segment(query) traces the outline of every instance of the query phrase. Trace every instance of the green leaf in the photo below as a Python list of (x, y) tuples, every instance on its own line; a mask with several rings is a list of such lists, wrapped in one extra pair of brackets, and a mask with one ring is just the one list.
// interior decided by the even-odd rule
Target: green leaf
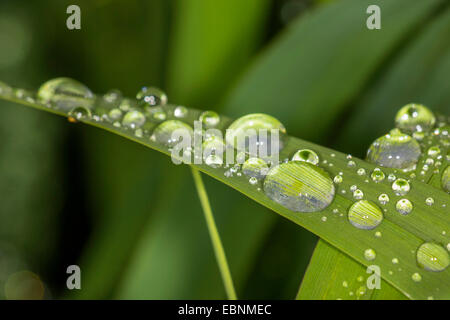
[[(406, 297), (382, 279), (380, 289), (368, 289), (366, 283), (368, 278), (373, 272), (367, 273), (366, 268), (362, 265), (333, 247), (321, 239), (316, 247), (298, 293), (297, 299), (302, 300), (318, 299), (319, 300), (334, 300), (338, 299), (345, 300), (366, 300), (370, 299), (389, 300), (401, 300), (406, 299)], [(381, 270), (381, 272), (388, 272), (388, 270)], [(391, 269), (395, 268), (394, 264)]]
[[(411, 182), (411, 189), (406, 197), (415, 204), (413, 213), (406, 216), (400, 215), (395, 209), (395, 202), (401, 198), (393, 193), (390, 182), (386, 179), (379, 183), (371, 183), (367, 176), (376, 166), (353, 157), (354, 165), (349, 166), (347, 155), (289, 136), (280, 155), (281, 159), (288, 158), (299, 149), (310, 149), (315, 151), (321, 160), (321, 167), (333, 177), (342, 174), (344, 181), (337, 188), (333, 204), (320, 212), (302, 213), (294, 212), (273, 201), (262, 192), (257, 185), (251, 185), (246, 176), (225, 177), (226, 168), (212, 168), (204, 164), (192, 166), (239, 191), (284, 217), (306, 228), (365, 266), (376, 264), (383, 268), (389, 268), (393, 258), (398, 259), (400, 271), (390, 274), (381, 274), (384, 279), (408, 297), (414, 299), (424, 299), (431, 296), (436, 299), (450, 298), (450, 268), (440, 272), (429, 272), (419, 267), (416, 262), (416, 249), (427, 240), (445, 245), (450, 242), (448, 232), (450, 225), (450, 218), (447, 213), (449, 195), (443, 191), (430, 187), (417, 179)], [(392, 199), (386, 206), (383, 222), (375, 229), (383, 236), (376, 237), (375, 232), (356, 228), (347, 221), (346, 212), (355, 200), (349, 190), (351, 185), (358, 185), (364, 192), (366, 199), (376, 202), (379, 194), (386, 193)], [(104, 129), (168, 155), (172, 154), (167, 148), (151, 140), (147, 134), (142, 137), (135, 136), (134, 132), (114, 125), (111, 121), (100, 121), (94, 117), (81, 118), (83, 123)], [(68, 117), (68, 113), (37, 103), (33, 93), (14, 89), (10, 93), (1, 95), (1, 98)], [(399, 170), (384, 168), (385, 175), (394, 174), (399, 178), (410, 178)], [(188, 124), (199, 117), (200, 111), (191, 109), (185, 120)], [(368, 261), (365, 257), (365, 252), (368, 248), (376, 251), (376, 259)], [(224, 130), (232, 120), (223, 116), (217, 128)], [(425, 197), (434, 197), (435, 204), (431, 206), (425, 204)], [(414, 273), (420, 273), (422, 280), (416, 283), (411, 278)], [(168, 115), (173, 114), (175, 106), (169, 105), (164, 107)], [(448, 165), (448, 158), (442, 159), (444, 168)], [(365, 174), (358, 173), (356, 169), (365, 169)], [(133, 106), (138, 103), (131, 100)]]

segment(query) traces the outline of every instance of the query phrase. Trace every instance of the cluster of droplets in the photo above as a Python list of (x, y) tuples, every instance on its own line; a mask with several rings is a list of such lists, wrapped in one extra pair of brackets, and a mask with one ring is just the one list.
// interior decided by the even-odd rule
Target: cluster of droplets
[[(270, 160), (271, 153), (261, 157), (252, 150), (252, 143), (273, 151), (272, 145), (277, 142), (276, 154), (284, 150), (286, 139), (286, 130), (280, 121), (266, 114), (250, 114), (237, 119), (229, 125), (224, 139), (219, 135), (203, 132), (202, 159), (206, 165), (215, 168), (224, 167), (225, 177), (245, 176), (249, 184), (263, 190), (266, 196), (281, 206), (295, 212), (317, 212), (329, 207), (339, 189), (343, 195), (348, 195), (354, 203), (347, 209), (347, 217), (350, 224), (359, 229), (372, 230), (382, 223), (386, 207), (393, 196), (395, 210), (402, 215), (410, 214), (414, 207), (408, 196), (413, 184), (407, 179), (398, 177), (392, 173), (386, 174), (383, 168), (392, 168), (410, 175), (411, 180), (432, 171), (441, 174), (442, 189), (450, 194), (450, 155), (444, 151), (450, 146), (448, 126), (439, 122), (431, 111), (422, 105), (411, 104), (402, 108), (395, 118), (396, 128), (373, 142), (367, 153), (367, 160), (378, 166), (372, 170), (358, 166), (358, 161), (348, 154), (345, 161), (364, 182), (377, 184), (390, 183), (393, 194), (381, 193), (373, 201), (364, 199), (363, 186), (352, 185), (345, 191), (344, 184), (344, 173), (339, 171), (332, 179), (324, 166), (333, 167), (332, 161), (321, 160), (317, 152), (308, 148), (297, 150), (284, 160), (275, 162)], [(147, 138), (171, 150), (180, 142), (181, 137), (174, 138), (174, 133), (184, 129), (192, 138), (196, 134), (190, 124), (186, 122), (190, 111), (184, 106), (168, 107), (166, 94), (157, 88), (144, 87), (137, 93), (136, 100), (124, 98), (120, 91), (113, 90), (101, 97), (95, 97), (87, 87), (73, 79), (59, 78), (47, 82), (41, 86), (36, 99), (41, 103), (68, 114), (70, 121), (89, 119), (96, 121), (104, 121), (124, 130), (132, 130), (137, 138)], [(448, 250), (436, 243), (426, 243), (418, 248), (416, 255), (418, 265), (429, 271), (441, 271), (447, 268), (449, 260)], [(197, 118), (207, 130), (217, 128), (221, 123), (221, 117), (214, 111), (204, 111)], [(236, 164), (224, 165), (224, 151), (228, 148), (234, 149)], [(377, 255), (374, 249), (368, 248), (363, 253), (364, 258), (369, 261), (376, 259)], [(428, 206), (435, 206), (433, 197), (427, 197), (424, 202)], [(0, 94), (12, 90), (0, 82)], [(410, 277), (418, 283), (423, 277), (417, 272)], [(238, 138), (250, 131), (254, 129), (254, 135), (247, 136), (244, 140)], [(265, 129), (269, 135), (259, 135), (259, 129)], [(343, 215), (339, 209), (334, 208), (333, 213)], [(375, 231), (375, 237), (381, 238), (381, 231)], [(426, 160), (419, 160), (426, 149)], [(23, 97), (27, 97), (26, 92), (16, 93)], [(327, 216), (322, 216), (320, 221), (327, 222)], [(279, 135), (274, 140), (272, 129)], [(393, 258), (393, 263), (398, 264), (398, 258)], [(337, 157), (332, 153), (331, 158)]]

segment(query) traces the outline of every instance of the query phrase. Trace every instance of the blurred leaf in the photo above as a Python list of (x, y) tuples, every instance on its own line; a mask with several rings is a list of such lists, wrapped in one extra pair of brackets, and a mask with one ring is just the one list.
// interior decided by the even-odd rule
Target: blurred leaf
[[(338, 135), (338, 146), (346, 151), (360, 155), (364, 155), (368, 145), (376, 138), (386, 133), (393, 125), (396, 112), (403, 105), (413, 102), (422, 103), (437, 111), (448, 113), (450, 109), (450, 82), (448, 78), (450, 71), (450, 18), (450, 7), (446, 8), (431, 23), (419, 30), (417, 38), (412, 44), (404, 47), (391, 65), (368, 90), (350, 113), (346, 126)], [(366, 132), (362, 136), (360, 132)], [(358, 139), (353, 138), (358, 135)]]
[[(276, 108), (280, 119), (292, 133), (314, 141), (320, 141), (331, 130), (331, 126), (344, 107), (355, 97), (389, 54), (395, 49), (397, 44), (404, 39), (426, 20), (428, 16), (445, 2), (440, 0), (422, 1), (399, 0), (395, 1), (383, 0), (342, 0), (321, 6), (309, 14), (304, 15), (294, 23), (263, 53), (237, 85), (226, 104), (231, 116), (242, 115), (241, 107), (246, 106), (246, 111), (269, 113)], [(371, 4), (378, 4), (382, 11), (382, 29), (373, 31), (366, 28), (366, 8)]]
[[(407, 298), (385, 281), (381, 280), (381, 289), (368, 289), (366, 285), (367, 278), (374, 272), (367, 273), (365, 267), (348, 256), (333, 247), (321, 239), (316, 247), (298, 293), (297, 299), (302, 300), (334, 300), (338, 299), (347, 300), (353, 300), (357, 299), (366, 300), (370, 299), (387, 300), (402, 300)], [(389, 272), (386, 270), (381, 270), (381, 272)], [(391, 269), (395, 269), (394, 264)]]
[(247, 64), (249, 57), (253, 54), (263, 35), (264, 25), (270, 4), (270, 0), (218, 0), (214, 1), (192, 0), (177, 0), (174, 15), (173, 31), (170, 44), (170, 58), (168, 66), (168, 95), (175, 101), (182, 101), (185, 105), (196, 106), (215, 106), (239, 71)]

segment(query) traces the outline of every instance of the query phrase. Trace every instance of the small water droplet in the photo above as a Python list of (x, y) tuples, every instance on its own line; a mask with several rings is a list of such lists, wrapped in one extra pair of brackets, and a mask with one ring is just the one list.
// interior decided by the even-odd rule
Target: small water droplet
[(434, 199), (432, 197), (428, 197), (425, 201), (426, 205), (431, 206), (434, 204)]
[(411, 277), (414, 282), (420, 282), (422, 280), (422, 276), (418, 273), (413, 273)]
[(136, 99), (141, 101), (142, 104), (146, 106), (152, 106), (161, 105), (163, 106), (167, 104), (167, 96), (161, 89), (154, 87), (149, 87), (143, 86), (136, 96)]
[(214, 111), (205, 111), (200, 115), (199, 119), (203, 124), (206, 128), (210, 128), (214, 127), (218, 125), (220, 121), (220, 116)]
[(124, 126), (133, 129), (139, 128), (140, 127), (145, 123), (146, 119), (144, 115), (144, 114), (139, 111), (135, 110), (130, 110), (132, 111), (127, 112), (123, 118), (122, 123)]
[(413, 209), (413, 205), (410, 200), (406, 199), (400, 199), (396, 204), (396, 209), (400, 214), (405, 215), (409, 214)]
[(116, 107), (109, 112), (108, 116), (112, 121), (116, 121), (120, 119), (121, 119), (122, 115), (122, 111)]
[(376, 204), (370, 201), (366, 200), (362, 200), (355, 203), (349, 208), (348, 213), (348, 218), (351, 224), (356, 227), (360, 229), (373, 229), (381, 223), (383, 219), (383, 215), (381, 211)]
[(366, 172), (364, 168), (361, 168), (357, 170), (357, 174), (360, 176), (366, 175)]
[(322, 210), (331, 204), (334, 198), (335, 192), (334, 184), (328, 174), (321, 168), (306, 162), (291, 161), (272, 167), (269, 171), (264, 182), (264, 190), (267, 196), (276, 202), (289, 209), (298, 212), (313, 212)]
[(397, 258), (393, 258), (392, 261), (393, 264), (398, 264), (399, 260)]
[(396, 194), (397, 195), (406, 195), (410, 190), (410, 186), (407, 180), (400, 178), (394, 181), (392, 185), (392, 189)]
[(76, 107), (72, 109), (71, 109), (68, 114), (69, 116), (69, 121), (74, 122), (84, 119), (88, 119), (91, 118), (92, 114), (90, 110), (90, 109), (83, 107)]
[(378, 201), (381, 203), (379, 204), (386, 205), (389, 201), (390, 200), (388, 195), (386, 194), (380, 194), (378, 198)]
[(339, 184), (343, 182), (343, 180), (342, 176), (338, 175), (336, 175), (333, 180), (335, 182), (333, 183)]
[(183, 118), (187, 115), (188, 111), (188, 109), (186, 107), (182, 106), (177, 106), (174, 111), (174, 116), (177, 118)]
[(371, 177), (373, 181), (377, 183), (383, 181), (385, 179), (385, 175), (383, 171), (381, 169), (377, 168), (375, 168), (371, 174)]
[(364, 256), (366, 260), (371, 261), (375, 259), (376, 257), (376, 252), (372, 249), (366, 249), (364, 252)]
[(361, 200), (364, 196), (364, 194), (362, 190), (358, 189), (357, 189), (353, 191), (353, 198), (357, 200)]
[(313, 151), (309, 149), (302, 149), (295, 152), (295, 153), (292, 157), (292, 161), (303, 161), (311, 163), (315, 165), (317, 165), (319, 162), (319, 158), (317, 154)]
[(258, 183), (258, 179), (255, 177), (250, 177), (249, 179), (249, 183), (252, 185), (256, 185)]

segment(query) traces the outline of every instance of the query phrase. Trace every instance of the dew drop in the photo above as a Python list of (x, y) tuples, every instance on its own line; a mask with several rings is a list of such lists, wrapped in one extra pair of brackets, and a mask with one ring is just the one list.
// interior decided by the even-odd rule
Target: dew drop
[(436, 121), (434, 114), (426, 107), (420, 104), (408, 104), (400, 109), (397, 114), (395, 118), (396, 126), (401, 129), (407, 132), (416, 132), (427, 131), (431, 129), (434, 125)]
[(122, 112), (119, 108), (115, 108), (111, 110), (108, 115), (109, 119), (113, 120), (111, 121), (116, 121), (122, 118)]
[(255, 177), (250, 177), (249, 179), (249, 183), (252, 185), (256, 185), (258, 183), (258, 179)]
[(202, 143), (203, 152), (203, 156), (206, 164), (211, 167), (216, 168), (223, 164), (223, 154), (225, 150), (225, 145), (223, 141), (220, 137), (213, 136)]
[(49, 104), (58, 109), (67, 112), (77, 107), (91, 108), (94, 95), (85, 85), (75, 80), (68, 78), (57, 78), (45, 82), (39, 89), (37, 95), (39, 102), (45, 104)]
[(349, 208), (348, 213), (348, 218), (351, 224), (356, 227), (360, 229), (373, 229), (381, 223), (383, 219), (383, 215), (381, 211), (376, 204), (370, 201), (366, 200), (362, 200), (355, 203)]
[(132, 111), (127, 112), (123, 118), (122, 123), (123, 126), (133, 129), (141, 127), (145, 122), (146, 120), (144, 114), (139, 111), (135, 110), (130, 110)]
[(383, 193), (379, 195), (378, 200), (382, 205), (386, 205), (389, 201), (390, 200), (388, 195)]
[(339, 184), (343, 182), (343, 177), (340, 175), (336, 175), (333, 180), (335, 182), (333, 183)]
[(421, 152), (418, 142), (408, 135), (402, 133), (397, 129), (392, 129), (390, 133), (375, 140), (369, 148), (367, 155), (367, 160), (380, 166), (391, 168), (396, 168), (406, 170), (413, 170), (418, 162)]
[(394, 181), (392, 185), (392, 190), (398, 195), (406, 195), (410, 190), (410, 186), (407, 180), (400, 178)]
[(364, 252), (364, 256), (366, 260), (371, 261), (375, 259), (376, 257), (376, 252), (372, 249), (366, 249)]
[(432, 197), (428, 197), (425, 201), (426, 205), (431, 206), (434, 204), (434, 199)]
[(321, 168), (306, 162), (291, 161), (272, 167), (269, 171), (264, 182), (264, 191), (269, 198), (289, 209), (298, 212), (313, 212), (322, 210), (331, 204), (334, 198), (335, 192), (334, 185), (329, 175)]
[(317, 154), (313, 151), (309, 149), (302, 149), (295, 152), (295, 153), (292, 158), (292, 161), (303, 161), (311, 163), (315, 165), (317, 165), (319, 162), (319, 158)]
[(140, 101), (144, 105), (152, 106), (161, 105), (163, 106), (167, 104), (167, 96), (161, 89), (154, 87), (149, 87), (143, 86), (136, 96), (136, 99)]
[(422, 276), (418, 273), (413, 273), (411, 277), (414, 282), (420, 282), (422, 280)]
[(182, 118), (186, 117), (187, 113), (188, 113), (188, 109), (186, 107), (182, 106), (177, 106), (174, 111), (174, 116), (177, 118)]
[(385, 179), (385, 175), (383, 171), (381, 169), (377, 168), (375, 168), (371, 174), (371, 179), (375, 182), (377, 183), (383, 181)]
[(77, 120), (87, 119), (91, 118), (92, 114), (90, 110), (90, 109), (83, 107), (76, 107), (72, 109), (71, 109), (68, 114), (69, 116), (69, 121), (74, 122), (79, 121)]
[(396, 209), (400, 214), (405, 215), (409, 214), (413, 209), (413, 206), (409, 199), (400, 199), (396, 204)]
[(220, 116), (214, 111), (205, 111), (200, 115), (199, 119), (206, 128), (210, 128), (214, 127), (218, 125), (220, 121)]
[(435, 243), (428, 242), (421, 245), (418, 249), (416, 255), (418, 265), (426, 270), (435, 272), (439, 272), (445, 270), (448, 266), (450, 264), (450, 260), (448, 252), (440, 245)]
[(353, 191), (353, 197), (354, 199), (359, 200), (363, 198), (364, 196), (364, 194), (362, 190), (358, 189), (357, 189)]

